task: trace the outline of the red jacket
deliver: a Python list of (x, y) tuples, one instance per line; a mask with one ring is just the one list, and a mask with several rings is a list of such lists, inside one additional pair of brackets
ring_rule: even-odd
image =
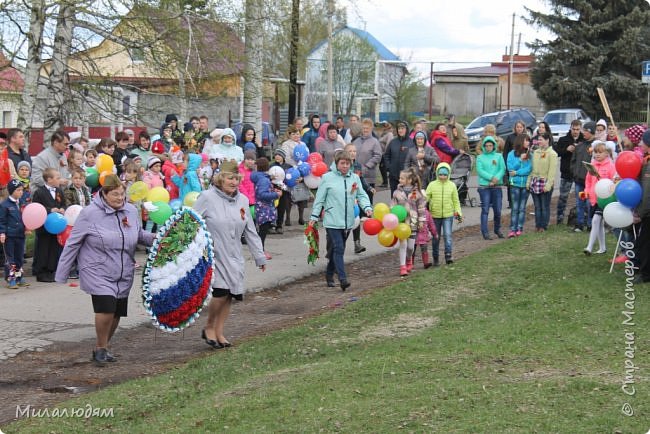
[(441, 162), (445, 162), (450, 164), (455, 156), (459, 155), (460, 152), (454, 148), (449, 138), (439, 130), (434, 130), (430, 137), (430, 142), (433, 147), (438, 155)]

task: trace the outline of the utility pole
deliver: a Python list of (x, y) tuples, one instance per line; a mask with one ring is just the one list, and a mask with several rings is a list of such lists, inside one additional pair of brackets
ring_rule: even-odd
[(331, 123), (333, 120), (333, 45), (333, 24), (334, 4), (334, 0), (328, 0), (328, 31), (327, 70), (327, 118)]
[(290, 54), (289, 88), (288, 122), (292, 124), (295, 117), (296, 117), (297, 93), (298, 67), (298, 52), (299, 30), (299, 22), (300, 0), (292, 0), (291, 29)]
[(428, 104), (428, 113), (429, 119), (430, 121), (432, 117), (433, 95), (433, 89), (434, 79), (433, 81), (434, 74), (433, 72), (434, 62), (430, 62), (430, 70), (429, 83)]
[(515, 20), (515, 13), (513, 13), (512, 22), (512, 26), (511, 37), (509, 58), (508, 69), (508, 78), (507, 101), (507, 109), (511, 109), (511, 92), (513, 77), (514, 48), (514, 42)]

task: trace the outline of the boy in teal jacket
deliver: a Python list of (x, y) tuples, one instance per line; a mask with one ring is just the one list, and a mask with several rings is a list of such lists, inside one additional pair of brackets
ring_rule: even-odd
[(501, 223), (502, 189), (506, 167), (502, 154), (496, 151), (497, 142), (495, 138), (491, 136), (486, 136), (481, 143), (482, 153), (477, 157), (476, 166), (479, 186), (478, 190), (481, 201), (481, 231), (484, 239), (488, 240), (492, 239), (488, 231), (488, 221), (489, 209), (492, 208), (494, 216), (494, 232), (498, 238), (505, 238), (500, 229)]
[(443, 162), (438, 165), (436, 169), (436, 179), (427, 186), (425, 194), (428, 204), (430, 213), (434, 221), (439, 237), (432, 239), (432, 251), (434, 266), (439, 266), (439, 245), (440, 235), (444, 236), (445, 248), (445, 259), (447, 264), (453, 264), (452, 253), (452, 234), (453, 218), (455, 217), (462, 223), (462, 213), (457, 189), (455, 184), (449, 180), (451, 169), (448, 163)]

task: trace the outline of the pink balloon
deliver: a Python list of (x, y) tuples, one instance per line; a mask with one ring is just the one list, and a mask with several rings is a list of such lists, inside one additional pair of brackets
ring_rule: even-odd
[(390, 231), (391, 231), (398, 227), (399, 221), (398, 217), (395, 214), (389, 213), (383, 217), (382, 223), (384, 228)]
[(37, 229), (43, 225), (47, 217), (47, 212), (45, 208), (42, 204), (38, 203), (29, 203), (24, 209), (22, 215), (22, 219), (26, 229), (31, 230)]

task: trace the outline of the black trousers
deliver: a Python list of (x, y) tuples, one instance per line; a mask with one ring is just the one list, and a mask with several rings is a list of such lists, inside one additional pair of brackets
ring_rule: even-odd
[(644, 281), (650, 281), (650, 215), (641, 219), (640, 230), (636, 242), (634, 250), (635, 256), (638, 261), (639, 270), (638, 271)]

